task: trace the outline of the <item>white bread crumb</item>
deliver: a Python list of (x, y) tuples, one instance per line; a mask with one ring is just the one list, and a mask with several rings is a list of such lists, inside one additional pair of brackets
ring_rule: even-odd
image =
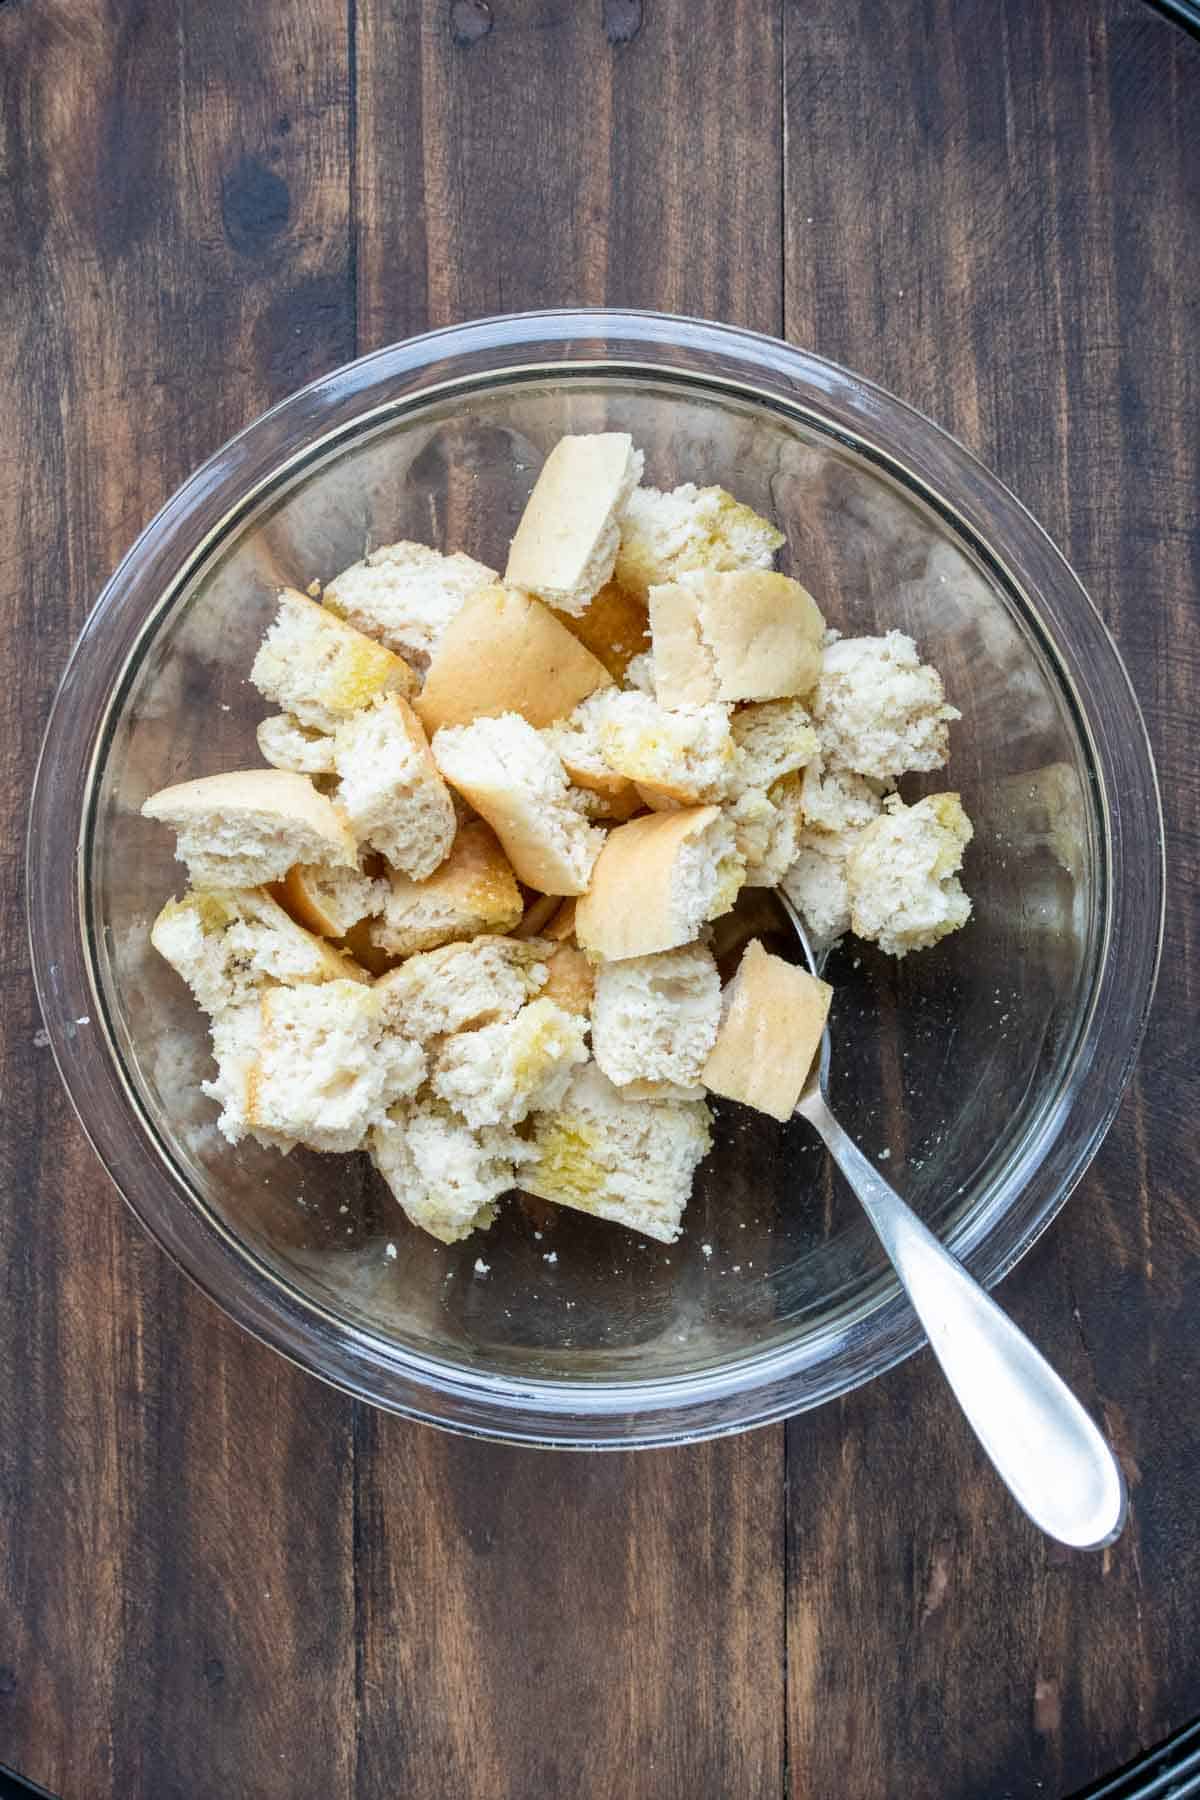
[(710, 1117), (704, 1101), (651, 1103), (623, 1099), (596, 1064), (589, 1062), (575, 1073), (557, 1109), (535, 1115), (532, 1142), (533, 1158), (521, 1173), (522, 1188), (539, 1197), (618, 1223), (664, 1243), (674, 1242), (679, 1234), (681, 1217), (691, 1193), (693, 1172), (711, 1145)]
[(434, 1061), (431, 1082), (434, 1092), (476, 1128), (491, 1125), (516, 1126), (533, 1110), (554, 1107), (563, 1094), (573, 1068), (587, 1059), (586, 1020), (559, 1007), (553, 1000), (541, 997), (521, 1008), (512, 1019), (448, 1037)]
[(948, 756), (948, 723), (962, 715), (946, 703), (941, 678), (932, 666), (921, 664), (913, 639), (894, 629), (881, 637), (844, 638), (825, 649), (821, 673), (813, 696), (812, 710), (826, 764), (891, 784), (905, 771), (929, 771), (943, 766)]
[(715, 960), (706, 946), (696, 943), (669, 951), (599, 965), (592, 1009), (592, 1054), (605, 1075), (619, 1088), (634, 1082), (667, 1083), (694, 1089), (701, 1081), (703, 1066), (716, 1038), (721, 1008), (721, 988)]
[(420, 543), (400, 541), (370, 552), (364, 559), (346, 569), (325, 587), (325, 605), (367, 635), (425, 667), (438, 646), (442, 634), (471, 592), (497, 579), (496, 572), (459, 551), (448, 556)]
[(857, 936), (877, 943), (884, 952), (901, 958), (908, 952), (929, 947), (967, 922), (972, 906), (956, 875), (974, 831), (955, 792), (930, 795), (908, 808), (897, 795), (886, 800), (884, 815), (860, 833), (846, 861), (852, 928)]
[(404, 700), (388, 694), (338, 727), (334, 741), (335, 762), (340, 780), (337, 797), (357, 837), (384, 855), (394, 867), (417, 880), (427, 877), (445, 860), (455, 837), (458, 822), (450, 795), (433, 759), (419, 719)]
[(635, 489), (625, 506), (615, 570), (616, 580), (630, 593), (645, 601), (651, 586), (672, 581), (682, 572), (696, 569), (729, 570), (771, 567), (785, 535), (719, 486), (700, 488), (688, 482), (667, 493), (648, 486)]

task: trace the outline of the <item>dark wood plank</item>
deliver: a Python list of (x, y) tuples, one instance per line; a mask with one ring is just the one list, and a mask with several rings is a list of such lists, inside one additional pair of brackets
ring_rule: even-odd
[(6, 1523), (0, 1565), (0, 1756), (65, 1796), (295, 1795), (317, 1769), (321, 1793), (348, 1792), (354, 1755), (351, 1409), (242, 1335), (181, 1279), (120, 1206), (73, 1121), (38, 1033), (23, 927), (21, 835), (32, 764), (50, 695), (75, 631), (110, 567), (178, 481), (231, 432), (310, 375), (354, 353), (348, 186), (347, 19), (340, 1), (205, 7), (50, 0), (0, 8), (0, 387), (7, 424), (0, 443), (0, 606), (10, 671), (0, 701), (0, 915), (5, 1133), (0, 1148), (0, 1254), (6, 1303), (0, 1315), (0, 1486)]
[(1116, 633), (1145, 706), (1163, 778), (1172, 869), (1166, 959), (1157, 1013), (1134, 1086), (1099, 1160), (1061, 1221), (1004, 1288), (1004, 1301), (1105, 1420), (1132, 1475), (1135, 1514), (1120, 1545), (1091, 1559), (1056, 1552), (1025, 1526), (986, 1473), (927, 1356), (832, 1410), (789, 1427), (789, 1750), (793, 1792), (876, 1796), (1070, 1792), (1200, 1710), (1194, 1481), (1200, 1445), (1192, 1348), (1200, 1246), (1192, 1197), (1197, 845), (1195, 598), (1199, 573), (1196, 300), (1200, 285), (1200, 184), (1192, 117), (1200, 103), (1200, 45), (1134, 0), (1088, 9), (934, 1), (812, 6), (785, 6), (787, 114), (787, 334), (870, 374), (956, 431), (1017, 490), (1067, 550)]
[[(778, 1793), (783, 1787), (782, 1434), (777, 1431), (684, 1451), (613, 1457), (549, 1456), (448, 1441), (391, 1419), (363, 1415), (358, 1443), (361, 1726), (359, 1794), (511, 1796)], [(360, 332), (364, 349), (423, 327), (487, 313), (574, 302), (655, 305), (731, 317), (770, 331), (780, 326), (778, 27), (771, 9), (664, 1), (579, 7), (562, 0), (506, 0), (502, 3), (358, 8), (357, 204)], [(745, 95), (749, 127), (723, 101), (730, 91)]]

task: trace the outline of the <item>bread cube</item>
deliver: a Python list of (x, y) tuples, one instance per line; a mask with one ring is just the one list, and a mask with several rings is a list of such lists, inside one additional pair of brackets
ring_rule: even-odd
[(419, 720), (404, 699), (386, 694), (339, 727), (334, 738), (335, 763), (340, 780), (336, 796), (358, 840), (381, 852), (395, 868), (417, 880), (427, 877), (446, 859), (457, 831), (457, 819), (451, 798), (434, 760)]
[(357, 631), (316, 602), (295, 591), (286, 588), (280, 592), (277, 618), (264, 638), (251, 669), (251, 680), (261, 693), (303, 724), (328, 733), (381, 693), (394, 692), (407, 696), (415, 691), (416, 677), (401, 657)]
[(833, 989), (801, 968), (768, 953), (756, 939), (746, 946), (736, 974), (724, 994), (721, 1024), (702, 1076), (711, 1091), (786, 1121), (794, 1111), (809, 1074), (824, 1031)]
[(626, 433), (599, 433), (561, 438), (548, 455), (513, 538), (504, 577), (506, 585), (531, 593), (564, 612), (581, 616), (600, 589), (611, 579), (619, 542), (621, 514), (642, 472), (643, 458)]
[(623, 1088), (630, 1083), (667, 1083), (690, 1089), (700, 1084), (704, 1065), (715, 1041), (721, 1012), (721, 988), (715, 960), (706, 946), (697, 944), (598, 966), (592, 1012), (592, 1042), (595, 1061), (611, 1082)]
[(687, 482), (667, 493), (651, 487), (637, 487), (627, 502), (621, 524), (621, 540), (615, 567), (615, 579), (634, 597), (645, 601), (652, 586), (673, 582), (681, 573), (693, 570), (770, 569), (785, 534), (719, 486), (700, 488)]
[(921, 663), (913, 639), (894, 629), (881, 637), (842, 638), (827, 647), (812, 701), (812, 716), (820, 739), (822, 756), (826, 765), (890, 784), (906, 771), (929, 771), (941, 767), (948, 758), (948, 724), (962, 715), (945, 701), (942, 679), (934, 668)]
[(425, 1076), (425, 1057), (418, 1044), (389, 1030), (386, 1008), (375, 989), (340, 980), (317, 987), (268, 989), (261, 997), (262, 1019), (257, 1058), (248, 1076), (247, 1124), (285, 1146), (298, 1142), (318, 1151), (347, 1152), (363, 1146), (372, 1125), (379, 1123), (389, 1106), (419, 1087)]
[(432, 1090), (475, 1128), (493, 1125), (516, 1126), (533, 1110), (555, 1106), (563, 1094), (573, 1068), (587, 1059), (586, 1020), (542, 996), (521, 1008), (512, 1019), (448, 1037), (434, 1060), (431, 1076)]
[(324, 605), (362, 633), (426, 668), (445, 630), (470, 594), (497, 579), (496, 572), (459, 551), (446, 556), (427, 545), (403, 540), (374, 550), (325, 585)]
[(375, 984), (394, 1030), (419, 1042), (509, 1019), (547, 984), (549, 946), (543, 940), (484, 935), (468, 943), (453, 943), (409, 957), (400, 967), (380, 977)]
[(521, 1187), (533, 1195), (625, 1226), (666, 1244), (677, 1240), (695, 1169), (711, 1145), (710, 1118), (704, 1101), (626, 1101), (594, 1062), (577, 1070), (556, 1109), (534, 1115), (531, 1159), (520, 1172)]
[(736, 789), (767, 791), (778, 781), (805, 768), (819, 753), (819, 741), (806, 707), (798, 700), (792, 698), (752, 703), (739, 707), (731, 714), (730, 727), (736, 750), (737, 765), (734, 783)]
[(780, 884), (787, 897), (800, 913), (814, 948), (827, 948), (850, 929), (850, 905), (846, 874), (847, 855), (857, 833), (839, 834), (807, 828), (799, 834), (795, 856)]
[(296, 864), (276, 890), (277, 897), (294, 920), (324, 937), (343, 939), (361, 921), (375, 916), (383, 910), (389, 890), (386, 882), (367, 874), (362, 868), (350, 869)]
[(416, 709), (430, 735), (443, 726), (463, 726), (478, 717), (516, 713), (536, 727), (546, 726), (570, 711), (584, 696), (612, 684), (605, 666), (569, 632), (562, 620), (535, 598), (501, 586), (486, 586), (470, 596), (446, 630), (430, 664)]
[(177, 832), (176, 856), (186, 863), (193, 887), (204, 889), (236, 889), (256, 887), (281, 879), (295, 862), (357, 868), (358, 858), (354, 835), (342, 814), (304, 777), (286, 770), (258, 769), (197, 778), (159, 791), (143, 803), (142, 816), (163, 822)]
[(615, 961), (673, 948), (696, 939), (704, 923), (731, 909), (745, 878), (745, 861), (736, 848), (734, 826), (715, 805), (653, 814), (634, 819), (610, 832), (595, 867), (589, 891), (578, 900), (575, 918), (578, 945), (593, 956)]
[(647, 804), (659, 808), (710, 803), (726, 797), (736, 770), (736, 750), (726, 706), (706, 705), (669, 710), (644, 693), (627, 691), (608, 691), (588, 703), (587, 729), (592, 733), (601, 760), (612, 773), (633, 783)]
[(201, 1009), (213, 1016), (248, 1003), (268, 984), (297, 985), (341, 979), (363, 979), (348, 958), (296, 923), (269, 893), (261, 889), (187, 892), (181, 901), (172, 899), (162, 909), (151, 930), (151, 944), (189, 985)]
[(440, 730), (433, 739), (432, 752), (443, 775), (493, 827), (518, 878), (541, 893), (567, 895), (583, 893), (603, 842), (603, 833), (587, 823), (575, 800), (560, 759), (551, 745), (518, 714), (479, 719), (467, 726)]
[(447, 858), (432, 875), (419, 882), (397, 871), (391, 871), (381, 917), (369, 928), (372, 943), (391, 956), (402, 957), (487, 933), (509, 933), (522, 919), (522, 898), (513, 871), (493, 831), (478, 818), (460, 828)]
[(884, 801), (884, 815), (862, 830), (846, 858), (846, 875), (852, 928), (857, 936), (877, 943), (884, 952), (901, 958), (910, 951), (927, 948), (968, 922), (972, 905), (956, 875), (974, 831), (956, 792), (929, 795), (909, 808), (896, 794)]
[(498, 1198), (517, 1184), (519, 1166), (533, 1154), (529, 1145), (506, 1128), (492, 1125), (473, 1130), (439, 1099), (426, 1095), (398, 1103), (370, 1133), (371, 1159), (411, 1223), (445, 1243), (451, 1244), (492, 1223)]
[(656, 691), (660, 703), (673, 708), (717, 701), (766, 700), (807, 695), (820, 675), (824, 619), (814, 600), (800, 584), (778, 573), (763, 571), (714, 572), (699, 570), (681, 574), (673, 583), (651, 587), (649, 599)]

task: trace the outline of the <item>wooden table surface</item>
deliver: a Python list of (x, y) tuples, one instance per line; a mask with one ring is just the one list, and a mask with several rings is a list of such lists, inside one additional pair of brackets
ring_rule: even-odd
[[(1200, 1205), (1196, 1188), (1197, 588), (1200, 574), (1200, 42), (1136, 0), (151, 0), (0, 0), (0, 601), (8, 675), (0, 690), (0, 891), (4, 1122), (0, 1138), (0, 1758), (66, 1797), (426, 1797), (791, 1796), (825, 1800), (1066, 1795), (1200, 1711)], [(926, 1354), (839, 1405), (733, 1441), (664, 1453), (550, 1456), (461, 1442), (351, 1404), (252, 1342), (192, 1290), (127, 1214), (86, 1146), (40, 1037), (23, 927), (23, 819), (39, 734), (70, 644), (109, 570), (178, 481), (243, 423), (305, 381), (379, 344), (472, 315), (577, 302), (670, 308), (777, 332), (874, 377), (957, 432), (1031, 506), (1073, 561), (1118, 638), (1147, 713), (1163, 781), (1172, 867), (1163, 982), (1137, 1078), (1095, 1166), (1066, 1213), (1004, 1287), (1004, 1300), (1106, 1422), (1132, 1478), (1133, 1521), (1104, 1555), (1059, 1553), (1025, 1525), (988, 1475)]]

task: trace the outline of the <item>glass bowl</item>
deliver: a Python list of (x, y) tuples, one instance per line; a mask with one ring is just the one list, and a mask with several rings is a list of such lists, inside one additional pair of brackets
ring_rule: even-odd
[[(48, 727), (32, 799), (28, 876), (34, 969), (54, 1055), (84, 1127), (119, 1191), (164, 1248), (232, 1317), (307, 1369), (373, 1403), (467, 1433), (543, 1444), (606, 1447), (685, 1440), (746, 1427), (815, 1405), (879, 1374), (920, 1345), (920, 1331), (869, 1229), (809, 1132), (717, 1103), (716, 1147), (700, 1171), (680, 1242), (670, 1248), (517, 1194), (488, 1233), (447, 1248), (409, 1227), (365, 1159), (227, 1146), (198, 1084), (211, 1070), (202, 1015), (147, 938), (157, 908), (186, 885), (165, 831), (139, 817), (147, 794), (181, 778), (259, 762), (253, 727), (267, 709), (246, 678), (278, 585), (328, 578), (373, 545), (409, 536), (498, 565), (544, 454), (563, 432), (625, 428), (646, 451), (647, 481), (722, 483), (787, 530), (785, 560), (843, 632), (910, 631), (962, 710), (948, 773), (924, 785), (957, 787), (977, 827), (964, 874), (976, 911), (967, 930), (899, 964), (849, 942), (834, 958), (834, 1099), (848, 1127), (979, 1280), (998, 1281), (1051, 1220), (1099, 1145), (1128, 1078), (1153, 988), (1162, 921), (1162, 834), (1153, 767), (1139, 711), (1114, 645), (1073, 574), (1022, 506), (957, 443), (895, 398), (815, 356), (739, 330), (645, 313), (555, 312), (478, 322), (387, 348), (314, 383), (252, 424), (193, 476), (143, 533), (99, 599), (67, 668)], [(760, 899), (762, 929), (775, 929), (774, 901)]]

